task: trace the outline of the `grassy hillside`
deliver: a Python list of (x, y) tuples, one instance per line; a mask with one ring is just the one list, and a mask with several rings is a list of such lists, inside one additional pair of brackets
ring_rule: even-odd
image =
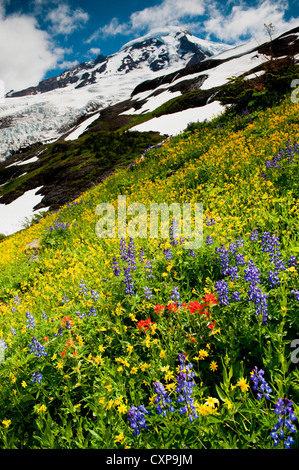
[[(265, 449), (287, 447), (298, 448), (297, 428), (299, 409), (298, 336), (299, 262), (298, 217), (299, 107), (288, 98), (275, 107), (238, 118), (223, 116), (211, 122), (190, 126), (186, 132), (164, 144), (162, 148), (150, 150), (129, 169), (120, 169), (101, 184), (89, 190), (78, 199), (44, 218), (37, 224), (4, 240), (0, 245), (0, 345), (3, 361), (0, 365), (0, 444), (2, 448), (220, 448)], [(127, 206), (135, 202), (143, 203), (149, 212), (150, 203), (204, 203), (203, 246), (196, 250), (187, 249), (183, 238), (98, 238), (94, 230), (101, 217), (95, 213), (97, 205), (105, 201), (117, 208), (119, 194), (127, 197)]]

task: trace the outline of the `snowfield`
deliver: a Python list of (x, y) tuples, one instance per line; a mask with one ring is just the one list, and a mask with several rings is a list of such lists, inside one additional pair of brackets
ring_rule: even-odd
[[(6, 235), (10, 235), (22, 229), (22, 224), (27, 216), (29, 219), (34, 213), (34, 207), (41, 202), (43, 196), (35, 194), (43, 187), (39, 187), (28, 191), (21, 196), (10, 204), (6, 205), (0, 203), (0, 233)], [(47, 211), (49, 208), (44, 208), (39, 211)]]
[(141, 132), (147, 132), (151, 131), (158, 132), (161, 134), (176, 135), (185, 130), (189, 123), (194, 122), (203, 122), (205, 119), (210, 120), (223, 112), (226, 109), (217, 101), (215, 101), (199, 108), (192, 108), (176, 113), (161, 116), (150, 120), (136, 126), (130, 129)]

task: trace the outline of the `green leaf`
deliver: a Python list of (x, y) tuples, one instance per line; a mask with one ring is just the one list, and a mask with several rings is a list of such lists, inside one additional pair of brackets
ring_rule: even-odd
[(215, 384), (216, 390), (220, 399), (224, 402), (227, 400), (227, 397), (224, 391), (221, 389), (220, 388), (217, 384), (216, 386)]

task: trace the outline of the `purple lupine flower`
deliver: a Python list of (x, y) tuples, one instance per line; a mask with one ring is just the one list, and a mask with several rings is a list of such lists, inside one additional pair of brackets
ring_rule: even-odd
[(223, 280), (221, 280), (216, 282), (215, 287), (219, 297), (219, 305), (225, 305), (229, 306), (230, 304), (228, 296), (228, 283)]
[(68, 301), (66, 294), (64, 294), (62, 300), (62, 304), (69, 303), (69, 299)]
[(246, 269), (245, 267), (244, 273), (244, 277), (246, 281), (246, 282), (250, 282), (251, 284), (255, 285), (258, 283), (260, 283), (260, 273), (259, 269), (255, 266), (253, 261), (251, 260), (250, 260)]
[(152, 291), (146, 286), (145, 285), (144, 290), (145, 297), (147, 300), (151, 300), (153, 298)]
[(124, 261), (128, 260), (127, 259), (127, 248), (125, 239), (122, 237), (120, 241), (120, 251), (121, 259)]
[(297, 257), (295, 256), (290, 256), (289, 260), (287, 261), (288, 267), (296, 267), (298, 263), (297, 262)]
[(253, 301), (255, 305), (255, 312), (257, 317), (262, 316), (262, 320), (261, 323), (262, 325), (266, 323), (268, 315), (267, 294), (264, 294), (259, 287), (255, 284), (251, 284), (250, 286), (250, 290), (248, 292), (249, 297), (249, 301)]
[(150, 260), (147, 260), (145, 265), (144, 268), (144, 269), (146, 273), (146, 278), (154, 278), (154, 275), (152, 273), (152, 264)]
[(97, 302), (100, 296), (94, 289), (91, 289), (90, 291), (91, 299), (95, 301), (96, 302)]
[(113, 258), (113, 272), (116, 277), (119, 277), (120, 273), (119, 265), (116, 258), (114, 256)]
[(195, 258), (196, 254), (194, 250), (190, 249), (188, 253), (188, 256), (191, 257)]
[(79, 286), (79, 293), (83, 293), (85, 297), (88, 295), (88, 287), (87, 289), (86, 285), (82, 279)]
[(237, 250), (237, 244), (235, 242), (231, 242), (233, 243), (230, 243), (229, 248), (230, 254), (231, 252), (234, 256), (236, 254)]
[(134, 270), (136, 269), (136, 253), (135, 244), (133, 238), (130, 238), (130, 241), (128, 245), (127, 252), (127, 261), (129, 266)]
[(146, 414), (150, 414), (150, 412), (145, 409), (144, 405), (140, 405), (139, 407), (131, 406), (130, 410), (128, 411), (129, 427), (134, 430), (133, 431), (133, 436), (137, 436), (141, 433), (141, 429), (147, 429), (148, 427), (145, 420), (145, 416)]
[(33, 329), (36, 325), (35, 320), (32, 314), (28, 311), (26, 313), (27, 321), (26, 319), (27, 327), (26, 325), (27, 330), (29, 327), (32, 331)]
[(172, 253), (170, 249), (168, 248), (166, 249), (164, 249), (163, 252), (165, 256), (166, 261), (167, 260), (171, 260), (172, 258)]
[(239, 248), (240, 246), (243, 247), (244, 245), (244, 241), (242, 237), (240, 236), (239, 236), (236, 242), (236, 244)]
[(144, 249), (142, 246), (139, 253), (139, 260), (142, 264), (144, 261), (144, 256), (145, 254)]
[(174, 286), (171, 292), (171, 294), (170, 299), (178, 302), (180, 298), (180, 294), (178, 288), (179, 287)]
[(291, 294), (295, 295), (297, 301), (299, 301), (299, 290), (293, 290), (292, 289)]
[(171, 223), (170, 230), (170, 244), (174, 246), (178, 245), (178, 242), (175, 238), (177, 234), (177, 224), (175, 220), (174, 219)]
[(224, 245), (220, 246), (222, 247), (216, 247), (214, 252), (218, 254), (220, 258), (220, 262), (222, 270), (222, 274), (225, 276), (228, 272), (229, 266), (229, 253), (226, 249)]
[(296, 433), (296, 428), (292, 422), (297, 420), (292, 407), (293, 406), (293, 402), (287, 398), (279, 398), (277, 403), (274, 408), (274, 412), (278, 417), (277, 422), (274, 426), (270, 435), (274, 441), (273, 446), (276, 447), (278, 446), (280, 442), (283, 442), (285, 448), (289, 449), (291, 445), (295, 443), (294, 439), (287, 433), (289, 432)]
[(239, 265), (244, 265), (246, 264), (244, 255), (240, 253), (236, 253), (235, 256), (236, 263), (237, 267)]
[[(171, 406), (172, 401), (165, 390), (163, 385), (159, 381), (154, 383), (153, 382), (153, 387), (157, 395), (155, 399), (155, 404), (157, 404), (156, 411), (158, 415), (162, 414), (163, 417), (165, 417), (167, 413), (167, 411), (171, 411), (171, 412), (175, 411), (175, 409), (172, 404)], [(167, 407), (166, 404), (171, 405)]]
[(212, 237), (208, 235), (206, 238), (206, 244), (208, 245), (212, 245), (213, 243), (213, 238)]
[(269, 273), (268, 281), (269, 281), (271, 288), (273, 288), (280, 285), (279, 275), (277, 271), (274, 271), (270, 270)]
[(126, 294), (130, 295), (134, 295), (135, 294), (134, 289), (134, 285), (136, 281), (132, 280), (131, 269), (130, 267), (123, 267), (125, 276), (124, 282), (126, 286), (125, 293)]
[(37, 371), (32, 374), (32, 378), (31, 383), (39, 382), (37, 383), (41, 384), (42, 376), (42, 375), (39, 371), (38, 369)]
[(250, 236), (250, 240), (253, 241), (258, 241), (259, 233), (257, 229), (255, 229), (251, 232)]
[(237, 266), (233, 266), (228, 269), (228, 273), (231, 277), (231, 281), (233, 282), (234, 280), (239, 278), (238, 268)]
[(236, 291), (232, 292), (231, 296), (231, 300), (237, 302), (242, 301), (242, 299), (240, 297), (240, 293)]
[(29, 344), (30, 348), (30, 353), (32, 353), (36, 356), (40, 358), (43, 356), (49, 355), (48, 354), (45, 350), (44, 346), (38, 341), (36, 337), (33, 337), (32, 340), (33, 341)]
[(212, 218), (207, 217), (205, 223), (207, 226), (215, 225), (216, 223), (216, 221)]
[(272, 390), (265, 380), (263, 376), (264, 376), (264, 372), (261, 368), (259, 371), (256, 365), (252, 371), (251, 370), (250, 378), (253, 382), (253, 387), (252, 385), (253, 390), (257, 391), (257, 400), (261, 400), (264, 395), (267, 400), (271, 400), (269, 394), (272, 393)]
[(13, 335), (17, 335), (16, 330), (10, 325), (11, 334)]
[(198, 420), (198, 414), (196, 413), (196, 409), (194, 405), (194, 400), (192, 396), (193, 391), (193, 387), (196, 385), (193, 379), (195, 375), (192, 363), (186, 364), (186, 357), (182, 354), (178, 354), (178, 357), (180, 364), (179, 368), (180, 372), (177, 378), (177, 382), (178, 384), (176, 390), (178, 394), (177, 403), (182, 404), (181, 408), (179, 410), (179, 414), (187, 414), (189, 418), (190, 422), (192, 422), (194, 418)]

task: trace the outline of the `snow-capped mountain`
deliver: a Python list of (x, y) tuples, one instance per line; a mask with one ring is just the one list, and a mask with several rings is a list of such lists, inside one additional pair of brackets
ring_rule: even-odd
[(150, 34), (134, 40), (123, 46), (117, 53), (107, 57), (100, 55), (93, 61), (83, 63), (71, 69), (64, 72), (59, 76), (41, 81), (38, 85), (19, 91), (10, 91), (0, 106), (0, 161), (12, 153), (37, 142), (45, 143), (58, 139), (61, 135), (70, 130), (85, 117), (89, 117), (96, 111), (129, 98), (134, 88), (141, 82), (158, 76), (199, 62), (218, 53), (228, 50), (231, 46), (211, 42), (199, 39), (183, 29), (171, 27), (161, 31), (155, 31)]

